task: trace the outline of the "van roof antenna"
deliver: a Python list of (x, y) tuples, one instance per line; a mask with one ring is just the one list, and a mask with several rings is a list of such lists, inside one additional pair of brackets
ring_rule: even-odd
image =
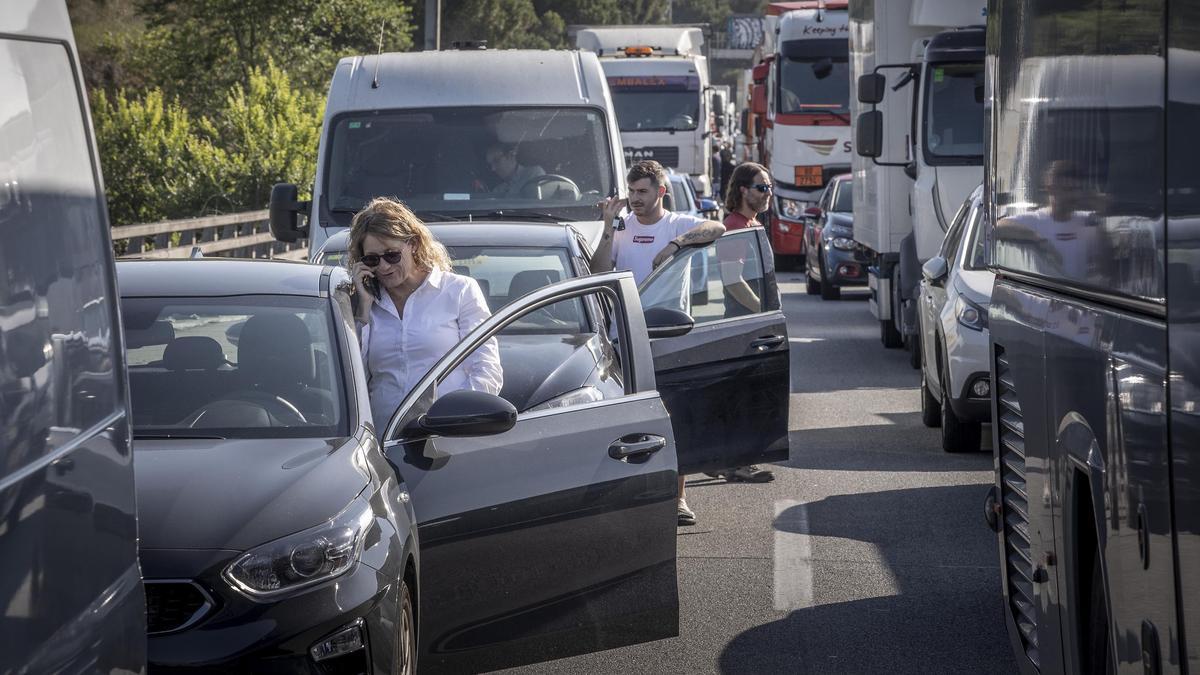
[(381, 20), (380, 34), (378, 44), (374, 75), (371, 87), (373, 89), (379, 88), (379, 81), (378, 77), (382, 51), (382, 47), (385, 25), (385, 21)]

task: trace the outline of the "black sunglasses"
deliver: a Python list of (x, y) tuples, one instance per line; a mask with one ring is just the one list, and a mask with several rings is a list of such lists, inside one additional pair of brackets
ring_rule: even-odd
[(754, 184), (749, 186), (753, 189), (761, 193), (767, 193), (772, 191), (773, 187), (771, 184)]
[(398, 251), (388, 251), (381, 255), (377, 254), (366, 254), (361, 257), (361, 262), (369, 267), (375, 267), (379, 265), (381, 259), (393, 265), (397, 264), (402, 260), (403, 256), (402, 252)]

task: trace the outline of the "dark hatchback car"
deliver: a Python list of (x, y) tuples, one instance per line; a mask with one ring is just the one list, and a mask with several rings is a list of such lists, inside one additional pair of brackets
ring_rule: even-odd
[[(682, 252), (638, 290), (626, 272), (575, 278), (521, 292), (512, 276), (491, 275), (487, 295), (505, 302), (429, 372), (401, 405), (386, 430), (372, 429), (363, 368), (353, 333), (345, 270), (326, 266), (227, 260), (121, 263), (119, 268), (129, 352), (139, 502), (146, 514), (142, 529), (142, 560), (151, 606), (150, 661), (153, 672), (405, 672), (419, 658), (421, 672), (470, 672), (523, 664), (673, 636), (678, 632), (674, 506), (677, 472), (787, 457), (787, 340), (772, 273), (764, 267), (762, 230), (733, 233), (738, 255), (715, 256), (714, 246)], [(438, 392), (438, 384), (477, 348), (498, 340), (505, 383), (499, 396), (469, 391)], [(764, 305), (753, 315), (724, 308), (720, 281), (703, 296), (692, 287), (694, 266), (734, 262)], [(496, 252), (480, 250), (468, 259), (456, 248), (456, 266), (480, 275)], [(665, 401), (685, 391), (693, 409), (668, 417)], [(677, 461), (675, 443), (691, 449)]]
[(866, 286), (867, 281), (868, 253), (853, 240), (853, 185), (850, 174), (843, 174), (833, 178), (822, 193), (817, 205), (806, 211), (813, 220), (805, 230), (806, 246), (805, 272), (807, 277), (806, 292), (810, 295), (820, 294), (823, 300), (839, 300), (842, 287)]

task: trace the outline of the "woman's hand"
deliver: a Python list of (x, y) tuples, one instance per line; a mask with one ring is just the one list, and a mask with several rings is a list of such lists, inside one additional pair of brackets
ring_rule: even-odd
[(351, 276), (359, 299), (356, 320), (360, 323), (368, 323), (371, 308), (376, 299), (375, 295), (367, 285), (367, 279), (376, 279), (372, 269), (360, 261), (355, 263), (351, 269)]

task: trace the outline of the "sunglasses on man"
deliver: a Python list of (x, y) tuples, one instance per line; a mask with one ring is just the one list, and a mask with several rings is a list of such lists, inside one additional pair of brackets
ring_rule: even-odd
[(402, 252), (398, 251), (389, 251), (382, 254), (366, 254), (361, 257), (361, 262), (368, 267), (376, 267), (380, 264), (381, 259), (392, 265), (398, 264), (402, 260), (403, 256)]
[(765, 194), (770, 192), (773, 190), (773, 186), (770, 184), (754, 184), (749, 187), (761, 193)]

